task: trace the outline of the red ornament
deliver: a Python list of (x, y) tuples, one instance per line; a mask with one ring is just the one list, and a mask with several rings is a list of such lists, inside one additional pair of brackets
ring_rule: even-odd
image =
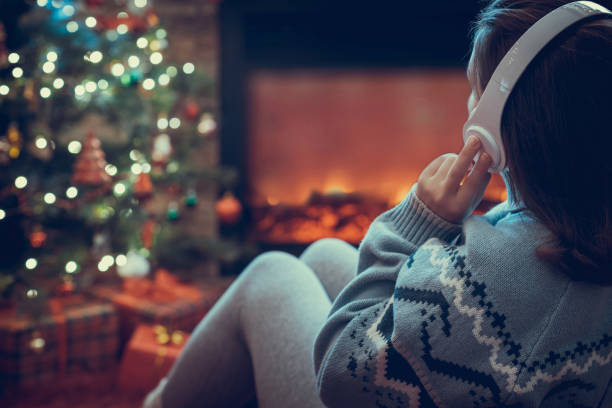
[(91, 131), (83, 142), (81, 151), (73, 167), (72, 183), (77, 185), (92, 186), (99, 186), (107, 183), (111, 181), (111, 177), (106, 173), (105, 168), (107, 164), (104, 151), (101, 148), (101, 142)]
[(196, 120), (200, 111), (200, 107), (199, 106), (195, 101), (191, 100), (192, 101), (188, 101), (185, 105), (184, 112), (186, 118), (190, 120)]
[(236, 223), (240, 220), (242, 212), (242, 205), (235, 197), (231, 192), (226, 192), (223, 197), (219, 199), (216, 203), (215, 207), (217, 216), (221, 223), (228, 225), (232, 225)]
[(137, 178), (133, 186), (133, 192), (134, 196), (140, 200), (148, 199), (153, 193), (153, 185), (149, 173), (140, 173)]
[(30, 237), (30, 243), (33, 248), (39, 248), (44, 245), (45, 242), (47, 238), (47, 234), (43, 231), (38, 230), (40, 231), (31, 232), (29, 239)]

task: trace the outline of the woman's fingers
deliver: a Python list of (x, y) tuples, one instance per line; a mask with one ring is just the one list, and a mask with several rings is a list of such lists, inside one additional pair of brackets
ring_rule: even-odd
[(450, 169), (448, 175), (448, 179), (451, 184), (459, 186), (460, 183), (469, 169), (475, 155), (477, 154), (481, 147), (481, 143), (479, 139), (471, 135), (468, 142), (464, 145), (452, 167)]
[(491, 177), (491, 175), (488, 170), (492, 163), (491, 157), (486, 153), (482, 153), (479, 158), (472, 171), (466, 178), (459, 192), (466, 198), (478, 196), (480, 199), (480, 195), (483, 194), (486, 187)]

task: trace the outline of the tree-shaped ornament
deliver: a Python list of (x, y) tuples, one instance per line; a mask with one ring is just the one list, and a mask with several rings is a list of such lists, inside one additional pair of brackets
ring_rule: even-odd
[(111, 178), (104, 169), (107, 164), (105, 158), (105, 154), (101, 147), (101, 143), (92, 130), (82, 143), (82, 148), (77, 158), (73, 168), (72, 182), (76, 185), (89, 186), (99, 186), (110, 182)]

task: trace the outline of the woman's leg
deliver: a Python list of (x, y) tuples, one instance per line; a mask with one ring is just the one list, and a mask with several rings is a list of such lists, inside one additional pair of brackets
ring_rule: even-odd
[[(312, 359), (312, 348), (315, 337), (326, 318), (330, 307), (330, 297), (334, 297), (356, 272), (356, 249), (341, 241), (328, 239), (313, 244), (301, 255), (301, 260), (282, 252), (271, 252), (258, 256), (236, 280), (194, 331), (181, 356), (172, 369), (165, 386), (160, 387), (164, 407), (217, 406), (239, 406), (248, 400), (256, 389), (260, 407), (294, 406), (306, 407), (322, 405), (317, 397)], [(317, 276), (321, 277), (322, 285)]]
[(301, 254), (299, 259), (310, 267), (315, 273), (324, 287), (328, 295), (329, 299), (333, 302), (339, 293), (356, 274), (358, 259), (358, 251), (351, 245), (341, 240), (333, 238), (325, 238), (317, 241), (312, 244)]

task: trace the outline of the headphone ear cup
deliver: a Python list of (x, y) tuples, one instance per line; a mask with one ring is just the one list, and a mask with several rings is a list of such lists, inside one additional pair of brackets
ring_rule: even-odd
[[(492, 159), (492, 163), (489, 172), (493, 173), (497, 173), (503, 170), (505, 166), (505, 157), (503, 147), (500, 143), (502, 141), (497, 141), (487, 129), (482, 126), (474, 125), (469, 125), (464, 133), (464, 141), (465, 143), (470, 136), (476, 136), (481, 142), (483, 151), (489, 154)], [(481, 153), (476, 157), (478, 158)]]

